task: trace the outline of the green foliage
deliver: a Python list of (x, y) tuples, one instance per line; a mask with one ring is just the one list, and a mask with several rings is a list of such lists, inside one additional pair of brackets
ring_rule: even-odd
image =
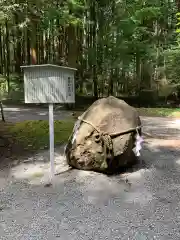
[(180, 25), (180, 14), (178, 11), (176, 15), (177, 17), (177, 25), (176, 23), (177, 29), (176, 27), (177, 39), (178, 45), (180, 45), (180, 27), (179, 29)]
[(148, 116), (165, 117), (175, 117), (179, 118), (180, 116), (180, 109), (178, 108), (140, 108), (138, 109), (137, 109), (140, 115), (143, 116)]
[[(88, 78), (94, 82), (94, 95), (96, 95), (97, 89), (101, 89), (101, 95), (109, 94), (108, 91), (104, 91), (102, 86), (106, 85), (107, 89), (111, 89), (111, 93), (116, 94), (122, 94), (131, 92), (128, 86), (133, 85), (136, 93), (144, 86), (151, 89), (161, 74), (161, 68), (169, 82), (179, 82), (179, 70), (175, 61), (178, 61), (178, 46), (180, 30), (180, 13), (177, 13), (176, 1), (172, 1), (166, 0), (163, 2), (159, 0), (146, 1), (138, 0), (114, 1), (104, 0), (94, 0), (90, 1), (76, 0), (60, 1), (54, 0), (24, 1), (0, 0), (0, 24), (3, 37), (4, 55), (0, 61), (2, 61), (2, 73), (7, 76), (14, 71), (14, 63), (18, 65), (26, 63), (30, 64), (29, 55), (29, 48), (37, 48), (37, 59), (38, 63), (55, 63), (67, 65), (77, 65), (78, 71), (79, 82), (85, 82)], [(13, 64), (8, 68), (10, 62)]]
[(169, 82), (175, 84), (180, 83), (180, 70), (179, 66), (180, 62), (180, 46), (176, 46), (178, 47), (173, 47), (173, 48), (166, 51), (165, 50), (166, 67), (165, 72), (166, 70), (166, 75), (169, 80)]
[(179, 67), (180, 61), (180, 26), (180, 14), (178, 11), (176, 14), (177, 20), (176, 27), (176, 31), (177, 37), (176, 35), (177, 44), (174, 46), (165, 51), (166, 63), (166, 73), (169, 79), (171, 79), (171, 83), (180, 83), (180, 71)]
[[(37, 150), (41, 148), (47, 148), (49, 145), (49, 126), (48, 121), (42, 121), (38, 120), (40, 121), (26, 121), (13, 124), (8, 127), (9, 134), (12, 134), (13, 137), (15, 142), (22, 145), (28, 149)], [(63, 142), (67, 142), (68, 139), (71, 133), (73, 128), (74, 122), (73, 120), (68, 120), (66, 121), (55, 121), (54, 125), (55, 143), (56, 144), (62, 144)]]
[(0, 75), (0, 101), (4, 99), (2, 98), (5, 98), (7, 95), (7, 85), (6, 78), (4, 76)]
[(24, 85), (22, 81), (20, 80), (18, 75), (14, 74), (9, 76), (10, 85), (9, 86), (9, 91), (8, 89), (7, 82), (7, 78), (2, 75), (0, 75), (0, 100), (2, 100), (6, 101), (10, 100), (14, 103), (24, 102)]

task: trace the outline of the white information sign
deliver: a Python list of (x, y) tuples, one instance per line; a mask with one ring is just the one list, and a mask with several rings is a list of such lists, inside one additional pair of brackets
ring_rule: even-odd
[(77, 69), (48, 64), (43, 65), (36, 65), (22, 66), (24, 73), (24, 83), (25, 103), (49, 103), (49, 130), (50, 154), (51, 176), (51, 180), (55, 174), (54, 157), (54, 124), (53, 103), (75, 103), (75, 91), (74, 74)]

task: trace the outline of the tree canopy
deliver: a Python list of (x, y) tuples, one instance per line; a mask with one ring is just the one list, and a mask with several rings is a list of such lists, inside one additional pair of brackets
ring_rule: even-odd
[(154, 0), (150, 1), (144, 0), (74, 0), (37, 0), (0, 0), (0, 74), (5, 77), (7, 81), (8, 89), (11, 89), (11, 79), (21, 75), (20, 66), (24, 64), (39, 63), (37, 64), (51, 63), (78, 68), (76, 80), (77, 90), (82, 94), (84, 82), (93, 86), (93, 95), (97, 97), (111, 94), (118, 96), (121, 94), (135, 94), (142, 89), (156, 89), (158, 84), (176, 84), (180, 83), (179, 65), (180, 61), (180, 5), (179, 1), (169, 0)]

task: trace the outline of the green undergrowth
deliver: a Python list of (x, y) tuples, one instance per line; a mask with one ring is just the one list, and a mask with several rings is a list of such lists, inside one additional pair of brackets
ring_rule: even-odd
[(180, 108), (139, 108), (137, 109), (140, 115), (143, 116), (147, 116), (164, 117), (171, 117), (180, 118)]
[[(48, 148), (49, 144), (49, 126), (48, 121), (39, 120), (37, 121), (26, 121), (20, 122), (13, 124), (8, 125), (8, 130), (9, 134), (13, 137), (16, 142), (16, 143), (20, 144), (26, 148), (26, 149), (35, 150), (44, 149)], [(73, 120), (68, 120), (66, 121), (55, 121), (54, 124), (54, 137), (55, 145), (61, 144), (67, 141), (71, 133), (73, 128), (74, 122)]]

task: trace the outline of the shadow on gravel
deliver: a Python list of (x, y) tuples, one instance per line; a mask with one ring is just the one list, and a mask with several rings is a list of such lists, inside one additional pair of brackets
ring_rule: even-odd
[[(143, 171), (150, 169), (154, 169), (160, 170), (166, 174), (167, 171), (168, 173), (174, 169), (176, 172), (180, 170), (180, 140), (164, 140), (150, 139), (146, 139), (143, 148), (142, 155), (137, 163), (129, 167), (121, 169), (121, 171), (115, 174), (106, 176), (109, 179), (119, 178), (119, 179), (132, 174), (136, 172)], [(0, 168), (2, 171), (3, 169), (9, 174), (13, 173), (15, 178), (20, 179), (27, 179), (37, 175), (37, 179), (42, 176), (49, 173), (49, 150), (43, 150), (36, 154), (33, 153), (18, 157), (14, 159), (5, 158), (3, 162), (1, 163)], [(57, 172), (58, 178), (66, 177), (64, 172), (68, 171), (73, 173), (73, 171), (81, 172), (85, 172), (87, 174), (92, 174), (103, 175), (103, 174), (85, 171), (75, 170), (70, 170), (67, 165), (63, 154), (64, 152), (64, 145), (55, 148), (55, 161)]]
[[(180, 150), (175, 146), (168, 145), (163, 146), (162, 141), (154, 140), (150, 139), (145, 141), (142, 157), (146, 165), (144, 166), (140, 165), (127, 170), (125, 173), (113, 176), (109, 176), (93, 172), (76, 170), (66, 171), (62, 169), (65, 164), (63, 158), (58, 157), (61, 154), (62, 148), (57, 151), (56, 159), (57, 163), (56, 167), (61, 170), (61, 174), (55, 177), (53, 186), (45, 188), (41, 181), (41, 176), (35, 176), (31, 175), (38, 164), (25, 162), (7, 170), (7, 175), (13, 175), (13, 182), (5, 182), (5, 177), (1, 177), (0, 180), (2, 191), (0, 191), (1, 207), (1, 211), (5, 219), (6, 215), (16, 219), (16, 224), (22, 227), (16, 231), (16, 225), (13, 233), (16, 237), (24, 236), (23, 228), (26, 229), (26, 233), (30, 236), (32, 228), (36, 237), (40, 235), (45, 230), (41, 226), (46, 226), (50, 235), (49, 239), (55, 239), (64, 232), (66, 237), (61, 239), (69, 239), (64, 231), (65, 227), (69, 232), (73, 232), (74, 237), (85, 239), (84, 233), (88, 234), (88, 239), (95, 239), (93, 234), (99, 235), (96, 239), (113, 239), (114, 233), (107, 232), (102, 229), (116, 229), (118, 239), (135, 239), (134, 236), (138, 239), (154, 239), (154, 235), (159, 239), (177, 239), (179, 232), (178, 218), (180, 203), (179, 199), (180, 193), (180, 180), (179, 176), (180, 170)], [(49, 169), (44, 160), (47, 156), (47, 151), (36, 156), (37, 160), (44, 162), (39, 167), (43, 173), (48, 174)], [(34, 228), (28, 225), (29, 233), (24, 226), (25, 219), (34, 222), (38, 229), (36, 234)], [(141, 238), (141, 234), (149, 238)], [(1, 171), (2, 176), (6, 171)], [(12, 216), (9, 215), (12, 208)]]

